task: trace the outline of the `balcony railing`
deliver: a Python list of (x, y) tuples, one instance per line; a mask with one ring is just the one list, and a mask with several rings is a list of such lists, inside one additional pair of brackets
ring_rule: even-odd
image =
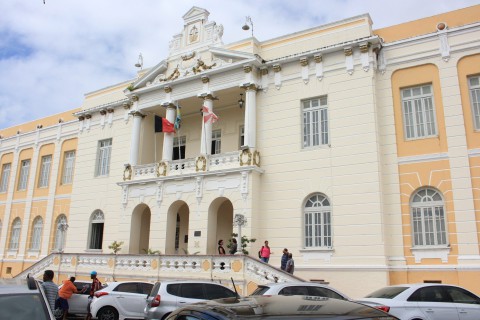
[[(132, 173), (132, 180), (141, 180), (160, 177), (161, 176), (176, 176), (197, 173), (201, 167), (197, 162), (199, 158), (190, 158), (186, 159), (175, 160), (165, 164), (163, 168), (161, 162), (157, 163), (146, 164), (133, 166)], [(232, 152), (210, 155), (205, 158), (205, 171), (213, 172), (237, 168), (241, 166), (240, 157), (240, 151), (234, 151)]]

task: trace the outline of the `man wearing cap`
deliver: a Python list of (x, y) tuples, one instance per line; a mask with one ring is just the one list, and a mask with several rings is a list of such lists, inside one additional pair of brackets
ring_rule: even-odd
[(86, 319), (86, 320), (90, 320), (92, 319), (91, 308), (90, 306), (95, 292), (101, 289), (101, 283), (97, 278), (97, 273), (96, 271), (92, 271), (90, 275), (92, 280), (91, 289), (90, 287), (90, 292), (88, 300), (88, 313)]

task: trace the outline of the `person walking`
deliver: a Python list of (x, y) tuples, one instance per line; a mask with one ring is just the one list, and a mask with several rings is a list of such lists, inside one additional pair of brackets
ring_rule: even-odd
[(223, 255), (225, 255), (225, 250), (223, 246), (223, 241), (221, 238), (218, 242), (218, 254)]
[(63, 320), (66, 320), (69, 308), (68, 299), (70, 299), (73, 294), (79, 292), (74, 284), (75, 278), (76, 277), (72, 277), (68, 280), (64, 280), (62, 285), (58, 292), (58, 305), (61, 310), (62, 310), (63, 314)]
[(288, 262), (288, 257), (289, 253), (287, 248), (284, 248), (283, 250), (283, 254), (281, 260), (281, 270), (286, 270), (287, 260)]
[(234, 254), (237, 252), (237, 242), (236, 238), (232, 238), (231, 243), (230, 250), (229, 248), (229, 253), (233, 255)]
[(294, 272), (294, 262), (292, 253), (289, 253), (288, 256), (288, 260), (286, 266), (286, 270), (288, 273), (293, 274)]
[(272, 253), (268, 244), (270, 243), (266, 240), (265, 239), (264, 243), (259, 252), (259, 256), (262, 261), (266, 263), (270, 262), (269, 261), (270, 256)]
[(90, 289), (88, 301), (87, 310), (87, 316), (85, 320), (90, 320), (92, 319), (91, 308), (91, 304), (95, 292), (101, 289), (101, 282), (98, 280), (96, 271), (92, 271), (91, 274), (92, 283)]
[(53, 281), (54, 275), (54, 271), (50, 270), (45, 270), (43, 276), (43, 281), (42, 286), (46, 296), (48, 302), (52, 312), (55, 310), (55, 303), (57, 299), (58, 295), (58, 287)]

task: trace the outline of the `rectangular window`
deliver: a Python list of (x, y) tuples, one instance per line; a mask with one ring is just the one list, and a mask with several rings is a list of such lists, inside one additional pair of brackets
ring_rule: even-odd
[(20, 233), (21, 229), (21, 225), (19, 224), (14, 224), (13, 228), (12, 229), (9, 247), (9, 250), (18, 250), (19, 246)]
[(109, 173), (111, 153), (112, 143), (112, 139), (105, 139), (107, 140), (103, 140), (99, 141), (98, 146), (98, 150), (96, 168), (96, 172), (95, 176), (107, 176)]
[(245, 145), (245, 127), (242, 125), (239, 130), (239, 149), (243, 146)]
[(34, 250), (40, 250), (41, 240), (43, 225), (41, 221), (34, 224), (32, 237), (31, 248), (29, 249)]
[(480, 76), (477, 76), (469, 78), (469, 82), (470, 94), (471, 100), (472, 114), (474, 125), (475, 130), (480, 130)]
[(41, 162), (40, 174), (38, 182), (38, 188), (43, 188), (48, 187), (51, 167), (52, 157), (51, 155), (47, 155), (42, 157)]
[(173, 146), (173, 160), (185, 159), (186, 143), (186, 136), (182, 136), (180, 137), (174, 137)]
[(20, 175), (19, 177), (18, 186), (17, 190), (25, 190), (27, 187), (28, 178), (29, 174), (30, 163), (30, 159), (26, 160), (22, 160), (21, 163)]
[(221, 130), (213, 130), (212, 133), (212, 139), (211, 154), (220, 154), (221, 152)]
[(67, 184), (71, 184), (73, 180), (74, 167), (75, 161), (75, 151), (66, 151), (64, 155), (64, 159), (62, 177), (61, 184), (63, 185)]
[(331, 222), (330, 211), (324, 211), (320, 212), (309, 212), (305, 213), (305, 247), (327, 247), (331, 249), (332, 245)]
[(4, 193), (7, 192), (8, 188), (9, 176), (10, 178), (11, 164), (9, 163), (4, 163), (2, 167), (2, 171), (0, 183), (0, 193)]
[(435, 112), (433, 101), (432, 85), (425, 85), (411, 88), (403, 89), (401, 93), (402, 95), (402, 107), (404, 124), (405, 138), (408, 139), (416, 139), (435, 136), (437, 135)]
[(102, 249), (104, 223), (92, 223), (92, 227), (91, 232), (92, 232), (90, 242), (90, 249)]
[(303, 108), (303, 146), (304, 148), (322, 145), (329, 145), (329, 138), (327, 96), (314, 99), (306, 100), (302, 102)]

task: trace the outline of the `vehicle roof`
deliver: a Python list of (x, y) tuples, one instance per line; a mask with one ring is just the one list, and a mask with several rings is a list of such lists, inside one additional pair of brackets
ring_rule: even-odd
[(28, 293), (34, 293), (39, 292), (38, 286), (36, 283), (33, 287), (28, 285), (27, 279), (15, 278), (11, 279), (0, 279), (0, 294), (12, 294), (23, 293), (21, 294)]
[(404, 287), (415, 288), (419, 288), (431, 286), (446, 286), (459, 287), (456, 285), (454, 285), (442, 283), (415, 283), (411, 284), (401, 284), (386, 286), (383, 288), (394, 287)]
[(155, 283), (168, 284), (172, 284), (191, 283), (200, 283), (211, 284), (215, 284), (225, 286), (224, 284), (217, 282), (213, 281), (195, 280), (160, 280), (162, 281), (158, 281)]
[(258, 286), (261, 287), (269, 286), (268, 287), (287, 286), (297, 285), (302, 286), (318, 286), (332, 288), (329, 285), (315, 282), (309, 282), (303, 281), (305, 282), (299, 281), (293, 282), (287, 281), (289, 282), (275, 282), (266, 284), (262, 284)]
[[(195, 310), (199, 312), (204, 312), (206, 311), (219, 313), (230, 318), (239, 318), (243, 319), (250, 318), (258, 318), (268, 315), (278, 316), (299, 315), (343, 315), (345, 320), (352, 316), (352, 319), (372, 317), (384, 317), (389, 315), (382, 311), (354, 302), (323, 297), (301, 296), (256, 296), (237, 299), (233, 298), (227, 298), (195, 303), (176, 311), (177, 314), (183, 310)], [(392, 316), (391, 319), (397, 319)]]

